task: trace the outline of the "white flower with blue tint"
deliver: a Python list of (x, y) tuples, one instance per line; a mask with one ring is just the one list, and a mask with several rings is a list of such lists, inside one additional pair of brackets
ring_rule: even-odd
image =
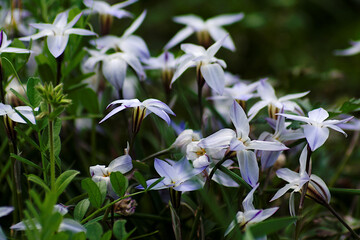
[(22, 54), (27, 53), (31, 53), (31, 51), (27, 49), (17, 48), (13, 47), (9, 47), (12, 41), (8, 40), (7, 37), (7, 36), (3, 30), (1, 30), (0, 35), (0, 55), (3, 53), (18, 53)]
[(206, 50), (204, 47), (192, 44), (182, 44), (181, 48), (186, 54), (182, 56), (179, 61), (179, 65), (177, 68), (171, 81), (171, 85), (190, 67), (197, 67), (207, 84), (217, 93), (222, 94), (224, 90), (225, 80), (224, 72), (223, 68), (226, 68), (226, 64), (225, 61), (216, 58), (215, 55), (218, 51), (224, 42), (227, 36), (224, 37), (216, 42)]
[[(32, 108), (28, 106), (20, 106), (13, 108), (9, 105), (6, 105), (2, 103), (0, 103), (0, 116), (4, 116), (7, 115), (11, 120), (15, 122), (22, 123), (26, 124), (26, 121), (22, 118), (24, 117), (32, 123), (32, 124), (36, 124), (34, 113)], [(23, 117), (19, 115), (16, 111), (18, 111)]]
[[(169, 49), (175, 46), (187, 38), (195, 32), (199, 35), (210, 35), (214, 41), (218, 41), (228, 35), (228, 33), (222, 26), (231, 24), (239, 21), (243, 19), (244, 15), (242, 12), (237, 14), (226, 14), (211, 18), (205, 21), (199, 17), (194, 15), (187, 15), (175, 17), (174, 20), (175, 22), (186, 25), (186, 27), (180, 30), (166, 45), (163, 49)], [(224, 47), (232, 51), (235, 51), (235, 46), (230, 36), (229, 36), (224, 43)], [(204, 40), (208, 42), (208, 39)]]
[(329, 128), (344, 134), (346, 136), (348, 135), (337, 125), (348, 121), (352, 119), (352, 117), (347, 118), (342, 120), (326, 120), (329, 116), (328, 112), (322, 108), (319, 108), (308, 112), (308, 117), (292, 115), (290, 114), (278, 114), (290, 119), (307, 123), (307, 125), (302, 125), (306, 139), (312, 151), (314, 151), (323, 145), (327, 139), (329, 135)]
[(336, 55), (343, 56), (350, 56), (358, 54), (360, 51), (360, 41), (351, 41), (350, 44), (353, 45), (349, 48), (344, 50), (337, 50), (333, 53)]
[[(158, 190), (162, 189), (171, 188), (177, 191), (185, 192), (188, 191), (193, 191), (202, 188), (203, 185), (201, 181), (195, 177), (197, 175), (202, 172), (205, 168), (193, 168), (189, 162), (186, 158), (176, 161), (166, 159), (166, 161), (160, 160), (155, 157), (154, 165), (155, 169), (160, 176), (160, 177), (165, 177), (161, 181), (151, 188), (151, 190)], [(159, 178), (151, 179), (146, 182), (148, 187), (155, 182), (159, 180)], [(138, 186), (137, 189), (145, 189), (141, 186)]]
[(58, 14), (52, 24), (38, 23), (40, 24), (31, 24), (29, 25), (40, 30), (40, 32), (30, 36), (20, 38), (20, 40), (25, 41), (30, 41), (31, 39), (35, 40), (43, 37), (47, 37), (47, 45), (52, 55), (57, 59), (64, 51), (68, 42), (70, 34), (83, 35), (96, 35), (96, 33), (88, 30), (77, 28), (73, 28), (73, 27), (83, 14), (81, 13), (77, 15), (68, 23), (67, 22), (69, 12), (65, 11)]
[(131, 13), (127, 11), (122, 9), (123, 8), (136, 2), (138, 0), (130, 0), (111, 5), (104, 1), (84, 0), (83, 2), (85, 6), (89, 8), (89, 9), (84, 10), (84, 14), (98, 13), (101, 15), (108, 15), (113, 16), (117, 18), (132, 17)]
[(115, 108), (100, 121), (100, 123), (104, 122), (106, 120), (117, 113), (127, 108), (134, 108), (136, 109), (134, 110), (139, 112), (138, 116), (141, 116), (141, 120), (147, 116), (151, 113), (155, 114), (164, 120), (169, 124), (170, 124), (170, 118), (168, 114), (175, 115), (175, 113), (164, 103), (159, 100), (155, 99), (148, 99), (142, 102), (141, 102), (137, 99), (131, 99), (127, 100), (125, 99), (121, 99), (123, 100), (118, 100), (114, 101), (107, 106), (110, 107), (117, 104), (121, 105)]
[(233, 229), (237, 226), (242, 229), (246, 229), (246, 227), (252, 224), (260, 222), (268, 218), (274, 214), (279, 208), (280, 207), (276, 207), (265, 209), (255, 209), (254, 205), (253, 204), (253, 196), (256, 189), (258, 188), (259, 184), (256, 184), (252, 190), (251, 190), (243, 201), (242, 203), (244, 211), (243, 212), (241, 211), (237, 212), (236, 216), (236, 220), (232, 221), (231, 223), (225, 232), (224, 236), (228, 235)]
[(291, 100), (303, 97), (309, 93), (309, 91), (307, 92), (292, 94), (287, 95), (279, 98), (275, 95), (275, 91), (273, 87), (267, 82), (267, 79), (261, 79), (257, 89), (259, 95), (261, 99), (260, 101), (256, 103), (250, 108), (248, 112), (249, 120), (253, 119), (260, 110), (267, 106), (268, 106), (269, 113), (272, 118), (275, 118), (275, 114), (282, 108), (286, 111), (294, 112), (296, 113), (303, 114), (303, 112), (299, 105)]

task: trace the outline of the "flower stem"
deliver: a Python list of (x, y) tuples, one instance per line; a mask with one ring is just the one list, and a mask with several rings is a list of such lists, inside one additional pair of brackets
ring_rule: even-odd
[(172, 146), (168, 148), (157, 152), (146, 157), (140, 160), (142, 162), (143, 162), (150, 159), (166, 154), (172, 150), (173, 148)]
[(200, 116), (199, 117), (200, 128), (202, 133), (203, 131), (203, 122), (202, 120), (203, 116), (203, 112), (202, 95), (202, 90), (205, 83), (205, 81), (201, 73), (201, 62), (197, 67), (197, 75), (198, 93), (198, 104)]
[(334, 186), (334, 185), (336, 181), (339, 177), (347, 163), (359, 139), (360, 133), (360, 131), (355, 131), (354, 135), (352, 137), (350, 144), (345, 153), (344, 157), (342, 158), (340, 166), (338, 167), (336, 172), (331, 179), (329, 184), (329, 188)]
[(64, 55), (64, 53), (61, 54), (61, 55), (56, 58), (57, 66), (57, 71), (56, 86), (59, 84), (60, 84), (62, 75), (61, 70), (61, 66), (63, 61)]
[(126, 195), (115, 200), (107, 204), (101, 208), (98, 209), (91, 214), (87, 217), (81, 221), (81, 224), (83, 224), (94, 217), (96, 215), (102, 211), (113, 205), (118, 202), (124, 199), (140, 194), (146, 192), (144, 189), (143, 191), (137, 192), (130, 194)]
[(55, 162), (54, 149), (54, 145), (53, 126), (53, 121), (50, 117), (50, 116), (52, 112), (52, 108), (50, 104), (48, 105), (49, 117), (48, 129), (49, 135), (49, 143), (50, 161), (50, 174), (51, 190), (54, 191), (55, 191)]
[[(312, 171), (311, 164), (311, 159), (312, 151), (309, 145), (307, 145), (307, 149), (308, 155), (307, 153), (306, 167), (306, 171), (309, 176), (311, 176), (311, 169)], [(306, 182), (303, 187), (301, 196), (299, 206), (299, 212), (303, 208), (305, 196), (306, 194), (309, 182)]]

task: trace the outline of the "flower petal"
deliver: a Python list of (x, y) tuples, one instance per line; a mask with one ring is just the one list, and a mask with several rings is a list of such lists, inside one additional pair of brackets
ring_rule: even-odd
[(196, 31), (202, 30), (204, 28), (205, 24), (205, 22), (199, 17), (195, 15), (186, 15), (182, 16), (178, 16), (173, 18), (173, 20), (174, 22), (190, 26), (191, 27)]
[(121, 90), (126, 76), (127, 64), (122, 58), (106, 58), (103, 62), (102, 71), (105, 77), (117, 91)]
[(48, 36), (47, 39), (47, 43), (49, 50), (54, 57), (56, 58), (60, 56), (64, 51), (66, 47), (69, 37), (68, 35), (57, 35), (53, 36)]
[(220, 39), (216, 40), (216, 42), (209, 47), (206, 51), (208, 58), (211, 58), (215, 56), (215, 55), (222, 46), (224, 42), (228, 37), (229, 35), (227, 34), (223, 36)]
[(89, 30), (77, 28), (73, 28), (65, 30), (64, 34), (71, 35), (69, 34), (83, 35), (88, 36), (93, 35), (97, 35), (97, 34)]
[(247, 117), (242, 107), (235, 101), (233, 101), (233, 102), (230, 109), (230, 118), (236, 129), (238, 137), (242, 137), (243, 133), (245, 136), (243, 137), (248, 137), (250, 130), (249, 122)]
[(312, 151), (316, 151), (315, 150), (323, 145), (327, 139), (329, 135), (329, 129), (325, 127), (320, 127), (312, 125), (305, 125), (303, 126), (302, 126), (304, 130), (304, 134), (309, 145)]
[(242, 204), (245, 212), (252, 210), (254, 210), (255, 209), (253, 205), (253, 195), (257, 188), (258, 188), (259, 184), (259, 183), (254, 186), (253, 186), (252, 190), (248, 193), (246, 197), (243, 201)]
[(133, 168), (132, 161), (130, 155), (123, 155), (111, 161), (108, 167), (108, 171), (111, 172), (116, 172), (118, 171), (124, 174), (124, 173), (128, 172)]
[(263, 150), (270, 151), (281, 151), (289, 149), (283, 144), (279, 142), (262, 141), (258, 140), (253, 140), (248, 143), (245, 144), (246, 148), (249, 149)]
[(134, 21), (128, 29), (126, 29), (125, 33), (124, 31), (123, 37), (127, 37), (134, 33), (142, 23), (146, 16), (147, 11), (145, 9), (140, 16)]
[(287, 184), (276, 192), (276, 193), (270, 201), (270, 202), (275, 200), (282, 196), (283, 195), (290, 189), (295, 185), (291, 183), (289, 183)]
[(336, 55), (343, 56), (351, 56), (356, 54), (360, 52), (360, 41), (356, 41), (351, 42), (351, 44), (352, 46), (350, 48), (343, 50), (338, 50), (334, 51), (335, 56)]
[(202, 138), (198, 144), (201, 148), (225, 148), (229, 147), (231, 139), (232, 140), (236, 136), (234, 131), (231, 129), (229, 129), (225, 128), (218, 131), (203, 139)]
[(210, 64), (202, 65), (200, 69), (201, 73), (203, 76), (207, 84), (216, 92), (222, 95), (224, 90), (225, 80), (224, 72), (221, 66), (220, 65), (215, 63), (216, 64)]
[(308, 94), (311, 91), (307, 91), (307, 92), (292, 94), (287, 95), (279, 98), (278, 100), (281, 102), (288, 101), (288, 100), (297, 99), (302, 97)]
[[(208, 29), (211, 37), (216, 41), (220, 40), (225, 37), (226, 38), (222, 44), (223, 47), (228, 49), (232, 51), (235, 51), (236, 49), (233, 41), (231, 37), (227, 31), (220, 27), (214, 26), (210, 27)], [(229, 36), (227, 37), (225, 36)]]
[(237, 153), (237, 157), (239, 164), (241, 175), (244, 180), (251, 186), (253, 187), (257, 184), (259, 177), (259, 169), (255, 154), (255, 153), (251, 151), (244, 150), (242, 151), (238, 151)]
[(125, 109), (126, 107), (123, 105), (120, 106), (115, 108), (100, 121), (99, 124), (100, 124), (117, 113)]
[(164, 46), (164, 50), (166, 50), (170, 49), (178, 44), (190, 36), (194, 32), (193, 28), (189, 27), (185, 27), (175, 34), (175, 36)]
[(327, 111), (322, 108), (317, 108), (319, 109), (315, 109), (309, 112), (308, 113), (309, 119), (316, 122), (321, 123), (326, 119), (330, 116), (329, 115)]
[(176, 176), (176, 172), (173, 166), (168, 163), (165, 161), (155, 158), (154, 163), (155, 170), (156, 170), (158, 174), (162, 177), (164, 177), (168, 179), (172, 179)]
[(9, 214), (14, 210), (14, 207), (10, 206), (10, 207), (3, 206), (5, 207), (0, 207), (0, 218)]

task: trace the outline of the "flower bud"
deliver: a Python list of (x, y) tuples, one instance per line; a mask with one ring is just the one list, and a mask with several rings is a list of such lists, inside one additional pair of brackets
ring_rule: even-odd
[[(115, 204), (114, 209), (115, 207), (115, 213), (117, 213), (121, 215), (128, 216), (134, 214), (137, 204), (136, 200), (135, 200), (130, 197), (121, 200)], [(127, 192), (127, 194), (125, 196), (129, 194)]]

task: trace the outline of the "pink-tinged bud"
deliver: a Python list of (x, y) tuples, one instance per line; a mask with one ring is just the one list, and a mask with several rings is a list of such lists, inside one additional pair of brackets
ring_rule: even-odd
[[(115, 204), (114, 209), (115, 207), (115, 213), (117, 213), (121, 215), (127, 216), (131, 215), (135, 213), (135, 211), (137, 204), (136, 200), (135, 200), (130, 197), (122, 200), (121, 200)], [(127, 192), (127, 194), (125, 196), (129, 194)]]

